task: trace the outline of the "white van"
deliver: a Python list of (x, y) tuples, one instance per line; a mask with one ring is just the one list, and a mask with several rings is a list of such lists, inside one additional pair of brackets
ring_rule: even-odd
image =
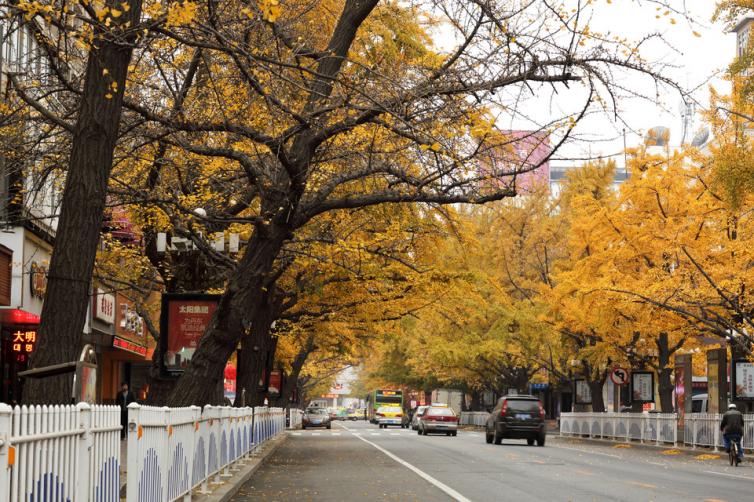
[(708, 413), (708, 394), (699, 394), (692, 397), (692, 408), (691, 413)]

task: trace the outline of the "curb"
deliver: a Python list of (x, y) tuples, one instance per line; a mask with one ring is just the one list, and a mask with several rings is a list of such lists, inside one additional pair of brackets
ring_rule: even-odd
[[(711, 448), (701, 446), (696, 448), (689, 447), (684, 445), (675, 445), (667, 443), (663, 443), (659, 445), (655, 443), (643, 443), (635, 441), (626, 442), (624, 441), (615, 441), (607, 439), (594, 438), (574, 436), (564, 436), (557, 433), (551, 435), (561, 441), (569, 441), (576, 444), (581, 443), (589, 443), (597, 445), (630, 445), (631, 448), (660, 452), (664, 450), (677, 450), (685, 456), (694, 457), (705, 454), (719, 455), (727, 458), (727, 453), (722, 449), (716, 452)], [(754, 458), (744, 450), (745, 454), (743, 460), (744, 463), (754, 463)]]
[(260, 467), (265, 463), (266, 459), (274, 453), (288, 438), (289, 434), (286, 432), (279, 437), (271, 440), (257, 455), (251, 457), (247, 464), (243, 466), (241, 470), (209, 494), (192, 496), (192, 500), (199, 502), (227, 502), (238, 493), (243, 485), (248, 482)]

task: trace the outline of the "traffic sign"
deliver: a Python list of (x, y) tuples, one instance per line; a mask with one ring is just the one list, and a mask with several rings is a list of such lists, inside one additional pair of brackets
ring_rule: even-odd
[(615, 367), (611, 372), (610, 377), (613, 383), (620, 386), (628, 384), (629, 380), (629, 372), (623, 368)]

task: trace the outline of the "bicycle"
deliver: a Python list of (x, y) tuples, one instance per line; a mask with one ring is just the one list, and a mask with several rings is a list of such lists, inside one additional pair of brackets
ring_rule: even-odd
[(732, 439), (730, 441), (729, 456), (730, 466), (738, 466), (740, 462), (738, 451), (738, 445), (736, 440)]

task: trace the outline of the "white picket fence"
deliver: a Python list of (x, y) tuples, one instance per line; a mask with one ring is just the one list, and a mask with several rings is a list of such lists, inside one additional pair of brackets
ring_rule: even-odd
[(291, 408), (287, 410), (289, 415), (288, 426), (289, 429), (297, 429), (301, 427), (303, 420), (303, 414), (304, 414), (303, 410), (295, 408)]
[[(720, 429), (720, 425), (722, 418), (722, 414), (699, 414), (686, 415), (683, 426), (684, 432), (684, 443), (693, 447), (700, 446), (710, 447), (717, 450), (723, 447), (723, 439)], [(745, 449), (754, 449), (754, 415), (748, 414), (744, 416), (744, 434), (742, 444)]]
[(9, 502), (46, 501), (84, 501), (119, 502), (120, 432), (120, 409), (116, 406), (92, 406), (84, 403), (73, 406), (25, 406), (12, 408), (5, 404), (0, 404), (0, 500)]
[[(644, 442), (683, 444), (694, 447), (700, 446), (718, 449), (723, 446), (723, 439), (719, 429), (722, 418), (722, 414), (689, 414), (685, 416), (682, 429), (684, 437), (678, 437), (678, 419), (676, 414), (650, 413), (562, 413), (560, 419), (560, 434), (567, 436), (586, 436), (593, 438), (624, 440), (636, 440)], [(745, 427), (743, 445), (745, 449), (754, 449), (754, 415), (744, 415)]]
[(488, 412), (481, 411), (479, 412), (461, 412), (459, 424), (462, 425), (485, 426), (487, 420), (489, 416)]
[(285, 431), (285, 409), (259, 407), (253, 408), (205, 407), (203, 413), (199, 407), (169, 408), (141, 406), (135, 403), (129, 405), (126, 502), (169, 502), (180, 499), (190, 500), (192, 490), (199, 489), (199, 493), (208, 493), (209, 481), (220, 482), (221, 478), (230, 476), (235, 463), (242, 460), (267, 441)]
[(618, 439), (627, 441), (636, 440), (644, 442), (667, 443), (677, 444), (677, 422), (675, 414), (655, 413), (651, 414), (637, 413), (562, 413), (560, 419), (560, 435), (588, 436), (592, 438)]

